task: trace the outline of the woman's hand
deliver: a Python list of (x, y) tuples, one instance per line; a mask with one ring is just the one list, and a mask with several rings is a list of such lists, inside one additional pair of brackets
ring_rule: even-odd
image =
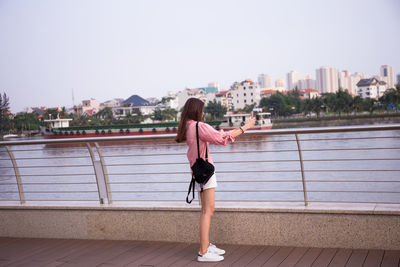
[(254, 127), (255, 123), (255, 118), (253, 117), (248, 121), (247, 121), (243, 128), (245, 128), (244, 130), (246, 131), (247, 130)]
[(251, 112), (251, 119), (245, 123), (247, 124), (244, 125), (244, 127), (242, 127), (245, 131), (249, 129), (254, 127), (255, 123), (255, 118), (253, 116), (253, 112)]
[(244, 131), (246, 131), (251, 128), (254, 127), (256, 119), (253, 117), (253, 113), (250, 114), (252, 114), (251, 119), (247, 121), (245, 125), (231, 132), (231, 136), (235, 138), (240, 135), (244, 133)]

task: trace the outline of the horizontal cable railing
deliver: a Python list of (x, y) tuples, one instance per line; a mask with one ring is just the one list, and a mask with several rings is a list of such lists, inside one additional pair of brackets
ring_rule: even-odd
[[(214, 158), (218, 182), (216, 202), (293, 202), (302, 203), (306, 206), (310, 203), (369, 203), (400, 204), (400, 125), (374, 125), (369, 126), (335, 127), (299, 129), (248, 131), (245, 136), (237, 138), (236, 143), (226, 146), (212, 146), (211, 153)], [(109, 204), (144, 202), (184, 202), (191, 177), (189, 165), (186, 158), (186, 144), (177, 144), (173, 142), (174, 133), (165, 135), (48, 139), (6, 141), (0, 142), (0, 203), (13, 202), (23, 204), (33, 202), (69, 202)]]

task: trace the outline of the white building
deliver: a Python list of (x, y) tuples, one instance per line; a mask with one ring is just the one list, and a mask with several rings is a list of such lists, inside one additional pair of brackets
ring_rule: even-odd
[(310, 89), (316, 89), (316, 81), (313, 79), (312, 79), (311, 75), (307, 75), (306, 77), (302, 78), (300, 78), (297, 82), (297, 86), (299, 90)]
[(211, 92), (206, 94), (206, 99), (205, 104), (206, 106), (208, 102), (214, 102), (212, 101), (216, 100), (216, 92)]
[(387, 84), (387, 88), (390, 89), (395, 87), (395, 78), (394, 71), (392, 67), (388, 65), (382, 65), (380, 69), (380, 76), (385, 78), (384, 79), (384, 80)]
[(316, 98), (320, 96), (318, 91), (316, 89), (308, 88), (309, 89), (304, 89), (300, 90), (301, 95), (303, 98), (304, 99), (311, 99)]
[(296, 71), (292, 71), (288, 73), (287, 74), (287, 90), (294, 90), (297, 85), (297, 83), (300, 78), (300, 76), (298, 72)]
[(216, 101), (220, 103), (221, 103), (221, 105), (227, 108), (227, 111), (232, 111), (233, 109), (233, 99), (231, 91), (225, 90), (227, 91), (220, 91), (215, 95), (216, 97)]
[(168, 108), (179, 110), (178, 108), (179, 106), (179, 102), (178, 95), (172, 92), (168, 92), (167, 96), (165, 97), (163, 97), (163, 103), (167, 109)]
[(387, 88), (386, 87), (386, 82), (382, 81), (377, 80), (379, 79), (373, 78), (369, 78), (371, 79), (361, 79), (357, 84), (358, 89), (357, 94), (359, 96), (363, 98), (372, 98), (377, 99), (383, 95)]
[(338, 84), (338, 73), (337, 69), (328, 67), (322, 67), (316, 70), (316, 88), (321, 94), (328, 93), (333, 93), (337, 92), (339, 87)]
[(180, 110), (185, 104), (188, 99), (193, 97), (201, 99), (203, 102), (207, 103), (207, 98), (204, 90), (194, 89), (186, 89), (181, 91), (177, 93), (178, 103), (178, 110)]
[(132, 116), (137, 116), (137, 113), (140, 111), (142, 115), (151, 115), (153, 114), (155, 109), (159, 107), (156, 106), (121, 106), (117, 107), (113, 107), (112, 110), (113, 116), (116, 118), (121, 118), (125, 117), (129, 114)]
[(258, 84), (260, 88), (267, 88), (271, 87), (271, 80), (269, 75), (267, 74), (260, 74), (258, 77)]
[(125, 100), (121, 98), (113, 98), (115, 99), (104, 101), (106, 102), (101, 103), (100, 108), (102, 109), (106, 107), (112, 108), (114, 107), (121, 106), (123, 101)]
[(239, 84), (236, 84), (234, 88), (231, 91), (234, 109), (241, 109), (248, 105), (256, 104), (256, 107), (259, 103), (261, 98), (260, 95), (260, 89), (258, 85), (251, 80), (247, 79)]
[(84, 115), (82, 114), (91, 115), (96, 114), (100, 109), (100, 104), (98, 100), (92, 98), (89, 100), (83, 100), (81, 105), (75, 106), (74, 107), (74, 112), (78, 114), (79, 115)]

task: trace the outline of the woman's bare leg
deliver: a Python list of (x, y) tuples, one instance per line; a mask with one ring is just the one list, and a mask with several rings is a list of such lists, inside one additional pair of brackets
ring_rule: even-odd
[(209, 234), (211, 219), (214, 212), (215, 206), (215, 188), (209, 188), (200, 193), (200, 197), (201, 201), (202, 209), (200, 221), (200, 251), (201, 255), (206, 253), (209, 246)]

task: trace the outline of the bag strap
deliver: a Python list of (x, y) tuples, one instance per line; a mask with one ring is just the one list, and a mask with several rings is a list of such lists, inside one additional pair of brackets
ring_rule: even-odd
[[(192, 179), (189, 186), (187, 198), (186, 196), (186, 201), (188, 204), (192, 204), (191, 203), (195, 197), (195, 180), (192, 174)], [(189, 202), (189, 197), (191, 190), (192, 192), (192, 198)]]
[[(196, 134), (197, 144), (198, 158), (200, 158), (199, 140), (198, 130), (198, 126), (199, 122), (197, 120), (196, 127)], [(205, 159), (208, 160), (208, 150), (207, 145), (206, 143), (206, 148)]]

